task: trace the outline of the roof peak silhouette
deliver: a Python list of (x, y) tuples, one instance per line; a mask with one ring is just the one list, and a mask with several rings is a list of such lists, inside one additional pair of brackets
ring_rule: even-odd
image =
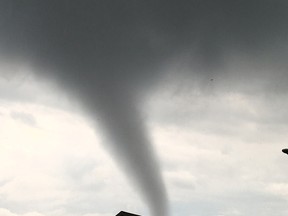
[(115, 216), (141, 216), (136, 214), (135, 214), (123, 211), (121, 211)]

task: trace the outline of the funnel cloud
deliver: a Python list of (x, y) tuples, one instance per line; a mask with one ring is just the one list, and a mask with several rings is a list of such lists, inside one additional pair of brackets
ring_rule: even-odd
[[(210, 0), (179, 1), (175, 2), (159, 1), (100, 1), (52, 0), (48, 1), (30, 0), (25, 1), (15, 0), (0, 0), (0, 55), (3, 60), (26, 62), (33, 67), (36, 76), (40, 79), (49, 79), (68, 92), (84, 105), (85, 110), (100, 124), (107, 140), (107, 147), (131, 177), (131, 181), (138, 187), (153, 216), (168, 216), (168, 198), (157, 157), (143, 121), (143, 98), (165, 73), (163, 68), (173, 60), (187, 69), (187, 74), (192, 80), (196, 79), (214, 81), (218, 77), (228, 77), (223, 83), (237, 80), (237, 75), (226, 69), (232, 55), (237, 64), (253, 64), (257, 70), (245, 71), (243, 75), (247, 80), (259, 76), (272, 77), (271, 82), (272, 87), (279, 80), (287, 80), (288, 76), (283, 73), (287, 68), (287, 47), (282, 45), (287, 43), (287, 15), (288, 9), (286, 1), (259, 1), (255, 0), (233, 1), (226, 0), (216, 1)], [(258, 73), (266, 64), (275, 75)], [(276, 87), (287, 90), (285, 85)]]

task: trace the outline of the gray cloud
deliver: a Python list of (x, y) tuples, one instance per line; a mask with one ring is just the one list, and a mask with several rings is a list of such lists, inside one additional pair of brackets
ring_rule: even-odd
[(101, 116), (99, 121), (107, 137), (108, 148), (119, 160), (134, 182), (139, 188), (148, 204), (153, 215), (165, 216), (167, 212), (167, 197), (158, 162), (147, 134), (142, 115), (142, 90), (149, 90), (163, 74), (162, 69), (167, 63), (176, 61), (180, 68), (185, 68), (189, 77), (194, 80), (203, 88), (206, 79), (220, 80), (219, 89), (249, 91), (281, 92), (288, 89), (285, 84), (288, 78), (285, 72), (287, 68), (287, 1), (227, 1), (182, 1), (178, 2), (156, 1), (116, 1), (112, 2), (102, 1), (75, 1), (71, 0), (55, 1), (40, 1), (36, 0), (22, 1), (2, 0), (0, 4), (0, 41), (1, 57), (14, 60), (29, 62), (40, 79), (51, 79), (85, 105), (85, 109), (93, 117), (96, 110)]
[(13, 119), (21, 122), (28, 125), (29, 126), (33, 127), (37, 126), (37, 122), (34, 116), (30, 114), (21, 112), (11, 112), (10, 115), (12, 119), (13, 117)]
[(4, 186), (11, 181), (13, 180), (9, 179), (4, 179), (2, 180), (1, 178), (0, 183), (0, 188)]

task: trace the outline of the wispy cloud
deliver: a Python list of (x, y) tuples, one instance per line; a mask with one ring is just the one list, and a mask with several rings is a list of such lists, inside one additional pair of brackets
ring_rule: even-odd
[(10, 114), (11, 118), (17, 121), (21, 121), (20, 122), (32, 127), (36, 127), (37, 126), (37, 122), (35, 118), (32, 114), (28, 113), (12, 111)]

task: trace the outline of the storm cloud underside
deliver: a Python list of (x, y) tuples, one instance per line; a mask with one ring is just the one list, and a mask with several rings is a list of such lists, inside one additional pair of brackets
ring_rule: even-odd
[[(143, 120), (143, 96), (165, 74), (164, 66), (173, 60), (189, 70), (187, 75), (193, 80), (198, 79), (202, 80), (220, 77), (231, 77), (223, 82), (239, 83), (232, 72), (226, 69), (230, 56), (234, 54), (239, 64), (253, 63), (258, 70), (241, 71), (245, 81), (255, 77), (261, 80), (271, 78), (271, 86), (280, 80), (287, 81), (287, 16), (288, 9), (286, 1), (258, 1), (254, 0), (234, 1), (179, 1), (175, 2), (159, 1), (85, 1), (64, 0), (60, 1), (19, 0), (0, 0), (0, 51), (1, 61), (27, 62), (34, 70), (39, 79), (50, 79), (73, 96), (84, 105), (85, 109), (102, 127), (107, 137), (108, 148), (120, 162), (141, 192), (154, 216), (163, 216), (168, 214), (168, 200), (157, 158), (149, 139)], [(268, 67), (269, 71), (262, 74), (261, 69)], [(278, 87), (286, 91), (285, 85)]]

